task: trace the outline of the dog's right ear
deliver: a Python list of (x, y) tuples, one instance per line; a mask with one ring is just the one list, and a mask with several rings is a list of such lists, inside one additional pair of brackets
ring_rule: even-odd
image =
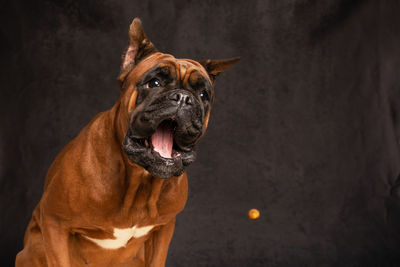
[(157, 50), (147, 36), (142, 27), (141, 19), (135, 18), (132, 22), (130, 26), (129, 33), (129, 46), (126, 51), (122, 56), (121, 72), (118, 78), (118, 82), (122, 83), (126, 76), (130, 71), (129, 66), (135, 65), (142, 59), (153, 53), (157, 52)]
[(235, 64), (240, 60), (240, 57), (237, 57), (233, 58), (216, 60), (212, 60), (208, 59), (209, 60), (202, 60), (198, 62), (206, 69), (206, 70), (213, 84), (215, 83), (215, 80), (218, 75), (222, 72), (231, 67)]

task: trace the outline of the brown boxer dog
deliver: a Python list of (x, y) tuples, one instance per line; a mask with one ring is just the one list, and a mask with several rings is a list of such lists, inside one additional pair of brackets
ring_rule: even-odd
[(129, 30), (129, 46), (123, 58), (120, 77), (121, 95), (111, 110), (99, 114), (65, 147), (52, 164), (47, 174), (43, 196), (35, 209), (24, 238), (24, 249), (17, 255), (16, 266), (47, 266), (56, 267), (79, 266), (164, 266), (168, 248), (174, 229), (176, 215), (183, 210), (187, 198), (188, 184), (185, 168), (196, 159), (195, 145), (206, 129), (214, 96), (213, 85), (216, 75), (236, 63), (238, 59), (196, 61), (188, 59), (177, 59), (170, 55), (158, 52), (144, 32), (139, 19), (134, 19)]

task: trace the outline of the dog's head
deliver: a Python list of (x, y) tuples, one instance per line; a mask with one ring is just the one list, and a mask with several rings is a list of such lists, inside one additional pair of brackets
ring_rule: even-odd
[(207, 127), (211, 108), (214, 98), (214, 82), (217, 75), (237, 62), (238, 58), (223, 60), (210, 60), (198, 61), (187, 59), (177, 59), (171, 55), (159, 53), (143, 31), (140, 20), (135, 18), (130, 26), (129, 35), (129, 46), (122, 59), (121, 73), (119, 77), (121, 88), (121, 112), (125, 114), (126, 123), (123, 150), (131, 161), (143, 167), (153, 175), (160, 178), (167, 178), (182, 175), (185, 167), (192, 163), (196, 157), (195, 146), (200, 137), (204, 134)]

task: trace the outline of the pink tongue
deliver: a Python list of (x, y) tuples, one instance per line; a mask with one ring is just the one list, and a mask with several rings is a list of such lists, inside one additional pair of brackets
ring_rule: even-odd
[(151, 137), (151, 140), (154, 150), (158, 152), (162, 157), (166, 158), (170, 158), (172, 157), (173, 137), (173, 133), (171, 128), (167, 126), (160, 125), (156, 131)]

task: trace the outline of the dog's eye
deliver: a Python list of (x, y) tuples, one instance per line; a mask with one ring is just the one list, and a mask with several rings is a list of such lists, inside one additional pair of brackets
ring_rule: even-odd
[(146, 85), (146, 87), (150, 88), (159, 87), (161, 86), (161, 83), (158, 79), (154, 78), (150, 80)]
[(208, 96), (207, 92), (205, 90), (200, 93), (200, 98), (203, 100), (201, 101), (205, 101), (209, 99)]

